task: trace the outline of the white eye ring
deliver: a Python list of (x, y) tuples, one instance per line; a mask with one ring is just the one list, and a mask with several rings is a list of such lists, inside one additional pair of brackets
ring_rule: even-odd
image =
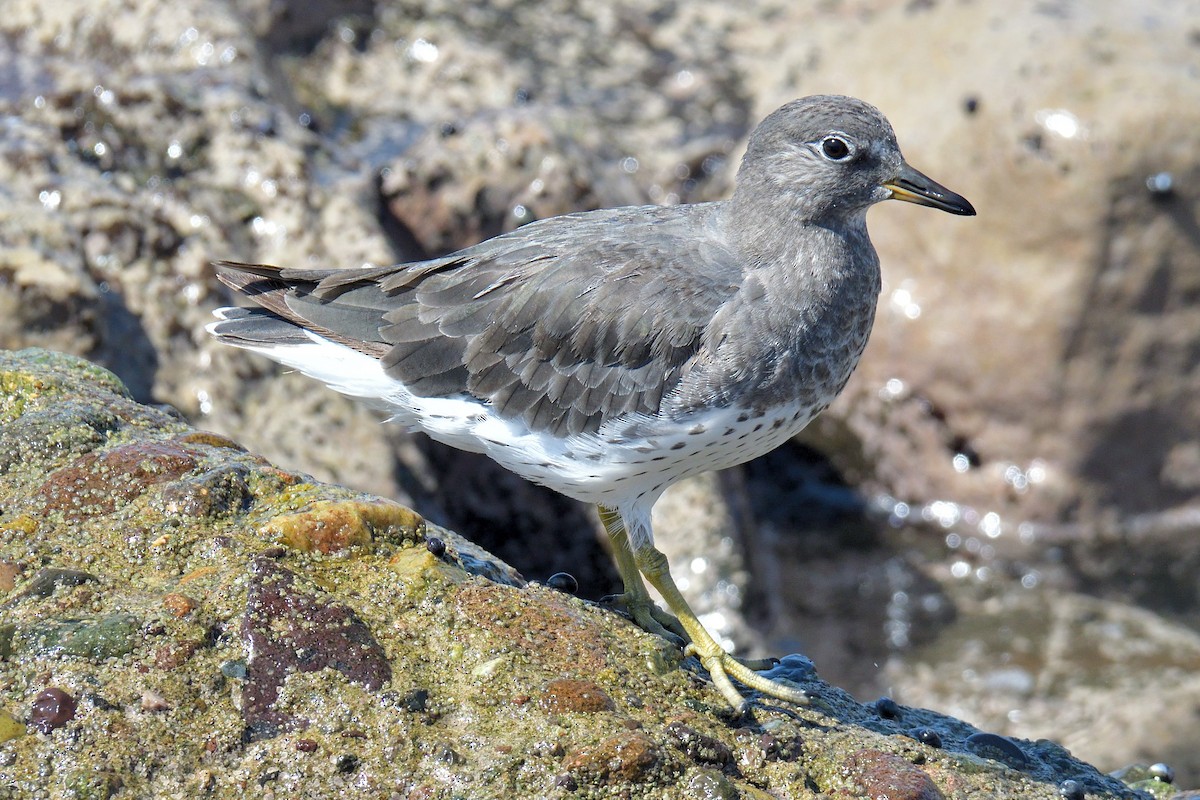
[(845, 161), (853, 155), (854, 150), (843, 137), (831, 135), (826, 137), (821, 141), (820, 146), (821, 151), (825, 158), (832, 161)]

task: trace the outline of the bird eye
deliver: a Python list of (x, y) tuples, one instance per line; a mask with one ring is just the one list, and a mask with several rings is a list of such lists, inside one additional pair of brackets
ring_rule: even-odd
[(841, 138), (834, 136), (829, 136), (822, 140), (821, 144), (821, 148), (824, 155), (831, 160), (838, 161), (844, 160), (850, 155), (851, 151), (850, 146)]

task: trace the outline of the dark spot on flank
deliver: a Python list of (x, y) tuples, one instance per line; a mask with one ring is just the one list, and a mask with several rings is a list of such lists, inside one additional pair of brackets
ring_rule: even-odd
[(772, 424), (772, 430), (776, 430), (780, 428), (784, 423), (784, 419), (776, 419)]
[(732, 435), (735, 431), (735, 428), (730, 427), (732, 428), (727, 428), (724, 433), (723, 436), (728, 436)]
[(655, 462), (658, 462), (666, 460), (666, 456), (664, 456), (660, 455), (653, 458), (651, 460)]
[(685, 447), (685, 442), (679, 442), (671, 446), (670, 450), (679, 450)]
[(754, 426), (753, 431), (753, 432), (757, 432), (761, 430), (764, 426), (764, 423), (759, 423)]
[(747, 411), (742, 413), (737, 416), (737, 422), (745, 422), (750, 419), (750, 415)]

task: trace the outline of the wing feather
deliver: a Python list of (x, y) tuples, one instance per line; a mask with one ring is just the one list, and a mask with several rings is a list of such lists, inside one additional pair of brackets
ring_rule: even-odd
[(605, 420), (627, 413), (656, 413), (699, 349), (713, 315), (735, 294), (742, 279), (738, 263), (709, 232), (705, 205), (682, 210), (646, 207), (575, 214), (536, 222), (443, 259), (406, 265), (335, 271), (287, 270), (261, 266), (223, 264), (218, 269), (222, 279), (289, 321), (379, 356), (385, 371), (422, 397), (468, 393), (491, 403), (499, 413), (521, 418), (530, 429), (563, 435), (596, 430)]

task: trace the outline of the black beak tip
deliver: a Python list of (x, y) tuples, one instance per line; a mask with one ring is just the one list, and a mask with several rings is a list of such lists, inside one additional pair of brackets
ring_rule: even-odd
[(947, 209), (951, 213), (963, 216), (977, 216), (976, 210), (972, 204), (964, 198), (959, 196), (954, 208)]

